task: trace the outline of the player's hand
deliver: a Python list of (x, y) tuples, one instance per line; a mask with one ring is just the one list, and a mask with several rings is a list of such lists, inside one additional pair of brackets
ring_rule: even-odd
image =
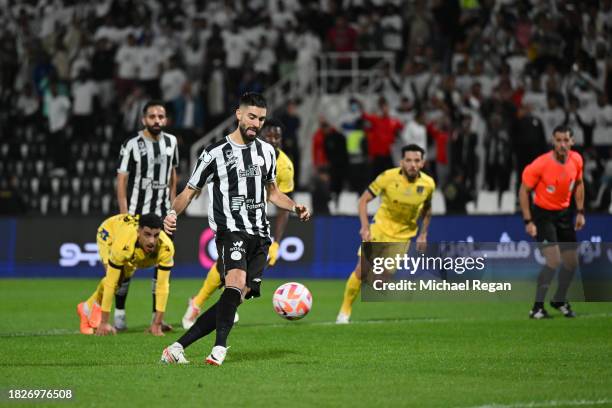
[(274, 266), (278, 259), (279, 251), (280, 246), (278, 242), (275, 241), (270, 245), (268, 255), (268, 267), (270, 267)]
[(100, 325), (96, 330), (95, 334), (98, 336), (115, 335), (116, 335), (116, 329), (108, 323), (100, 323)]
[(165, 216), (163, 223), (164, 225), (164, 230), (167, 234), (172, 235), (176, 229), (176, 223), (177, 219), (176, 214), (171, 213)]
[(532, 222), (529, 222), (525, 227), (526, 233), (533, 238), (535, 238), (537, 234), (537, 229), (536, 225)]
[(296, 204), (295, 207), (295, 211), (301, 221), (304, 222), (309, 220), (311, 216), (311, 214), (309, 210), (306, 206), (300, 204)]
[(416, 250), (419, 252), (425, 252), (427, 247), (427, 234), (419, 234), (416, 241)]
[(371, 240), (371, 236), (369, 226), (365, 226), (367, 227), (362, 227), (360, 230), (360, 235), (363, 242), (368, 242)]
[(584, 214), (580, 214), (580, 213), (576, 215), (575, 226), (575, 230), (578, 231), (582, 229), (586, 223)]
[(162, 330), (162, 324), (158, 324), (152, 323), (148, 330), (147, 331), (154, 336), (160, 336), (158, 337), (164, 336), (164, 334)]

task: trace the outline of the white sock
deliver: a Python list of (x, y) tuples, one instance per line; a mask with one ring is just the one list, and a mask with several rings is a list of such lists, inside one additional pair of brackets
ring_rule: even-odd
[(175, 342), (169, 347), (183, 349), (183, 347), (180, 343), (176, 342)]
[(114, 316), (117, 317), (125, 317), (126, 314), (125, 309), (118, 309), (116, 308), (114, 312)]

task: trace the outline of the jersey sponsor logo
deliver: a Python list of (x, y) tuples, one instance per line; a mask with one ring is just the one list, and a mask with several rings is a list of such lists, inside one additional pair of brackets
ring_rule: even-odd
[(239, 211), (245, 201), (245, 196), (232, 196), (231, 199), (231, 211), (234, 212)]
[(257, 156), (256, 160), (255, 161), (258, 166), (264, 166), (265, 162), (264, 158), (260, 156)]
[(551, 185), (548, 185), (546, 188), (546, 190), (547, 192), (552, 194), (553, 193), (554, 193), (556, 189), (555, 186)]
[(138, 140), (138, 148), (141, 156), (145, 156), (147, 153), (146, 145), (144, 141), (142, 140)]
[(208, 164), (209, 163), (212, 161), (212, 156), (207, 152), (205, 152), (203, 158), (204, 163)]
[(141, 183), (142, 189), (145, 189), (150, 188), (154, 190), (158, 190), (167, 188), (167, 186), (165, 183), (161, 183), (156, 180), (148, 179), (150, 178), (142, 178)]
[(250, 164), (245, 170), (239, 170), (239, 176), (244, 178), (249, 177), (257, 177), (261, 176), (261, 171), (259, 166), (257, 165)]
[(247, 199), (245, 205), (247, 210), (254, 210), (264, 208), (265, 204), (264, 202), (256, 202), (255, 199)]
[(233, 242), (233, 245), (236, 247), (241, 247), (243, 245), (243, 241), (235, 241), (237, 242)]

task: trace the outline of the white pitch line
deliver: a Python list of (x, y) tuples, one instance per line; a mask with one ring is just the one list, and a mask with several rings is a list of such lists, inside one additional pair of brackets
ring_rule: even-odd
[(469, 408), (528, 408), (551, 407), (573, 406), (596, 405), (602, 405), (612, 403), (612, 399), (584, 400), (564, 400), (556, 401), (558, 400), (542, 401), (536, 402), (536, 401), (520, 403), (506, 404), (489, 404), (471, 407)]

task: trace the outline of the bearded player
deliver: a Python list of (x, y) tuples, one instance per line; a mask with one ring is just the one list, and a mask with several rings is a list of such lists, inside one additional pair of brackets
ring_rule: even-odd
[[(416, 236), (419, 229), (417, 222), (422, 217), (420, 232), (417, 238), (417, 249), (423, 250), (427, 241), (427, 233), (431, 218), (431, 201), (435, 186), (434, 179), (421, 171), (424, 165), (424, 151), (419, 145), (411, 144), (402, 148), (402, 158), (398, 167), (387, 170), (380, 174), (369, 186), (359, 199), (358, 208), (361, 226), (360, 235), (363, 242), (397, 242), (406, 243), (405, 251), (407, 250), (411, 239)], [(358, 261), (346, 284), (343, 301), (336, 322), (338, 324), (348, 324), (351, 316), (352, 306), (360, 291), (362, 278), (361, 269), (361, 247), (358, 252)], [(367, 212), (367, 204), (377, 196), (381, 196), (381, 204), (374, 217), (374, 223), (369, 224)]]
[[(267, 119), (264, 123), (261, 133), (263, 139), (274, 147), (276, 154), (277, 165), (276, 170), (276, 179), (279, 191), (289, 195), (294, 189), (294, 172), (293, 163), (285, 153), (281, 150), (283, 126), (280, 122), (274, 119)], [(189, 329), (194, 323), (200, 314), (204, 304), (216, 290), (221, 287), (221, 280), (216, 262), (209, 271), (198, 294), (188, 300), (188, 306), (186, 311), (182, 320), (182, 324), (185, 329)], [(268, 267), (274, 266), (278, 259), (280, 242), (283, 236), (289, 217), (289, 212), (278, 208), (276, 219), (274, 233), (274, 241), (270, 246), (268, 252)], [(239, 320), (236, 312), (235, 323)]]

